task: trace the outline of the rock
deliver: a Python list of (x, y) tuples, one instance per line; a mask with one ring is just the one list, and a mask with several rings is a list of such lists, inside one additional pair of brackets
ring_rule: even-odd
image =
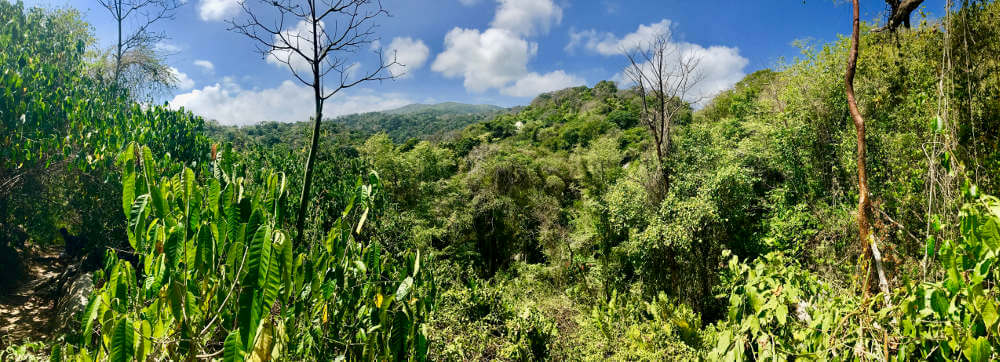
[(803, 301), (799, 301), (796, 305), (795, 309), (797, 318), (804, 323), (809, 324), (812, 322), (812, 318), (808, 312), (808, 308), (812, 305), (810, 303)]
[(57, 330), (63, 332), (76, 330), (79, 328), (80, 316), (86, 308), (90, 297), (94, 289), (93, 276), (92, 272), (75, 274), (70, 283), (65, 284), (60, 297), (56, 304)]

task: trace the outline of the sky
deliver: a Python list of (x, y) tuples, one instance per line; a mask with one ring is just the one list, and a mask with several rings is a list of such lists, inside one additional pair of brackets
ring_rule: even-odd
[[(705, 98), (731, 87), (747, 74), (792, 60), (801, 52), (793, 43), (800, 39), (815, 43), (828, 42), (851, 31), (851, 4), (841, 0), (381, 0), (390, 16), (376, 18), (375, 40), (355, 53), (343, 55), (353, 76), (376, 68), (379, 61), (373, 50), (395, 55), (398, 62), (406, 66), (387, 69), (396, 79), (365, 83), (342, 91), (325, 102), (324, 117), (396, 108), (411, 103), (457, 102), (506, 106), (525, 105), (540, 93), (581, 85), (592, 86), (602, 80), (623, 81), (624, 58), (617, 51), (643, 43), (656, 33), (669, 33), (674, 46), (701, 59), (699, 66), (704, 77), (694, 93)], [(174, 108), (182, 108), (224, 124), (249, 124), (265, 121), (295, 122), (308, 120), (315, 108), (311, 89), (298, 82), (281, 59), (297, 61), (283, 54), (261, 55), (250, 38), (229, 30), (227, 19), (246, 19), (237, 0), (187, 0), (171, 20), (159, 22), (155, 28), (170, 37), (156, 46), (170, 55), (165, 59), (179, 80), (177, 88), (161, 99)], [(115, 26), (109, 14), (94, 0), (25, 0), (27, 5), (77, 8), (94, 28), (100, 47), (110, 47), (115, 41)], [(862, 1), (862, 19), (868, 21), (884, 20), (886, 9), (883, 0)], [(926, 0), (923, 9), (930, 15), (942, 12), (944, 0)], [(289, 20), (284, 29), (294, 34), (301, 25)], [(262, 9), (260, 0), (246, 0), (252, 9)], [(336, 74), (327, 77), (328, 83), (337, 82)], [(332, 29), (333, 19), (325, 24)]]

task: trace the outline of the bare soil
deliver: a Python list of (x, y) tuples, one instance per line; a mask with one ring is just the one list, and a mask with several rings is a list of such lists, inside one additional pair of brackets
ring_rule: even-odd
[(59, 258), (60, 247), (49, 247), (47, 248), (34, 248), (28, 251), (29, 256), (24, 261), (28, 270), (28, 274), (11, 289), (0, 291), (0, 349), (5, 348), (9, 345), (22, 343), (28, 341), (50, 341), (55, 327), (56, 315), (55, 305), (57, 296), (44, 286), (50, 285), (62, 272), (67, 265)]

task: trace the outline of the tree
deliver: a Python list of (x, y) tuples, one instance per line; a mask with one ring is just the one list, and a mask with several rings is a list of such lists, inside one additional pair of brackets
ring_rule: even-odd
[[(857, 104), (854, 88), (854, 80), (859, 49), (860, 26), (859, 13), (859, 0), (853, 0), (853, 13), (852, 34), (845, 75), (845, 88), (849, 111), (856, 129), (857, 145), (857, 163), (859, 199), (857, 221), (858, 219), (859, 238), (864, 254), (863, 260), (874, 259), (877, 269), (880, 287), (885, 293), (884, 297), (888, 298), (888, 288), (881, 262), (881, 258), (875, 241), (870, 234), (870, 223), (871, 203), (866, 168), (866, 146), (865, 141), (866, 133), (865, 122)], [(867, 287), (865, 293), (869, 292)]]
[(686, 52), (677, 44), (672, 42), (669, 33), (660, 33), (649, 42), (630, 49), (621, 49), (628, 62), (624, 72), (627, 79), (634, 83), (641, 99), (641, 110), (640, 121), (652, 134), (656, 152), (658, 168), (661, 176), (660, 185), (664, 194), (669, 188), (670, 173), (666, 164), (670, 151), (671, 130), (675, 120), (690, 110), (689, 101), (698, 96), (693, 94), (693, 89), (704, 77), (697, 71), (701, 59), (690, 52)]
[[(125, 92), (133, 99), (140, 100), (149, 99), (164, 92), (178, 83), (177, 75), (166, 63), (163, 55), (147, 45), (130, 50), (123, 54), (119, 62), (116, 58), (114, 49), (99, 53), (96, 60), (90, 65), (90, 75), (100, 82), (111, 85)], [(117, 74), (118, 64), (122, 65)]]
[[(399, 64), (394, 60), (388, 63), (384, 61), (381, 50), (373, 51), (378, 58), (378, 66), (369, 72), (356, 73), (357, 63), (351, 62), (353, 56), (375, 41), (375, 18), (389, 15), (378, 0), (344, 0), (328, 1), (306, 0), (258, 0), (261, 6), (277, 12), (275, 21), (267, 23), (263, 19), (264, 12), (260, 9), (253, 9), (244, 1), (239, 2), (246, 16), (244, 20), (233, 19), (229, 21), (231, 30), (253, 39), (263, 57), (286, 65), (296, 79), (313, 90), (315, 105), (314, 121), (310, 149), (305, 168), (301, 195), (296, 222), (296, 245), (302, 242), (306, 210), (309, 202), (311, 181), (318, 145), (324, 102), (339, 92), (367, 81), (391, 79), (395, 76), (385, 71), (391, 66)], [(331, 73), (335, 73), (339, 76), (328, 89), (323, 79)], [(286, 28), (285, 25), (295, 20), (295, 28)]]
[(887, 24), (885, 26), (882, 30), (894, 31), (901, 25), (905, 28), (910, 29), (910, 16), (924, 0), (884, 0), (890, 8), (890, 12)]
[[(160, 20), (172, 19), (176, 10), (184, 3), (177, 0), (98, 0), (98, 3), (110, 13), (117, 27), (117, 40), (112, 56), (112, 83), (115, 87), (127, 89), (134, 94), (146, 86), (158, 87), (171, 85), (177, 80), (154, 49), (156, 43), (166, 39), (165, 34), (152, 31), (151, 27)], [(129, 33), (124, 27), (132, 23), (133, 30)], [(122, 75), (128, 73), (128, 79), (123, 82)]]

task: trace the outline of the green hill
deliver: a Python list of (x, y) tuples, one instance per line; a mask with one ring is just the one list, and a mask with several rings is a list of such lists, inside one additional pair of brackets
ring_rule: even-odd
[(476, 105), (448, 102), (431, 105), (421, 104), (413, 104), (387, 111), (362, 113), (343, 116), (333, 119), (332, 122), (344, 126), (349, 129), (372, 134), (385, 131), (395, 142), (402, 142), (411, 138), (426, 139), (439, 139), (443, 135), (464, 128), (469, 125), (488, 120), (506, 110), (498, 106), (488, 105)]
[(419, 114), (423, 113), (446, 114), (481, 114), (501, 111), (505, 108), (499, 106), (484, 104), (466, 104), (454, 102), (445, 102), (434, 104), (411, 104), (398, 108), (381, 112), (381, 113), (402, 115), (407, 114)]

